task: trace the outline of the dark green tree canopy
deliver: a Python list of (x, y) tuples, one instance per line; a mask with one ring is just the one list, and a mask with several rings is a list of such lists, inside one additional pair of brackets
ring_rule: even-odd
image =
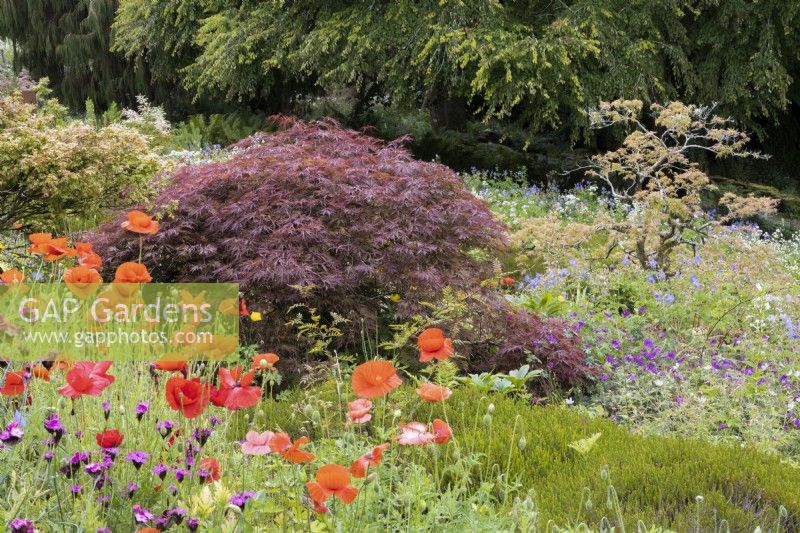
[(586, 124), (584, 111), (601, 100), (636, 97), (646, 101), (676, 99), (693, 102), (720, 102), (719, 109), (753, 130), (779, 121), (790, 103), (800, 104), (800, 3), (786, 0), (572, 0), (556, 3), (543, 0), (439, 0), (353, 1), (309, 0), (301, 2), (238, 0), (35, 0), (29, 2), (3, 0), (0, 33), (16, 41), (20, 64), (25, 63), (35, 76), (48, 75), (62, 95), (76, 95), (67, 101), (81, 103), (87, 95), (143, 92), (139, 81), (148, 81), (152, 95), (154, 82), (183, 87), (196, 99), (256, 103), (279, 110), (296, 94), (330, 95), (347, 87), (361, 106), (374, 97), (389, 97), (394, 106), (433, 110), (456, 103), (468, 116), (503, 120), (535, 131), (565, 125), (575, 131)]

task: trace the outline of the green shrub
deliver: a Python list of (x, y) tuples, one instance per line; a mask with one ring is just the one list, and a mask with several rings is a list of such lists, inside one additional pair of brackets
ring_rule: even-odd
[(173, 147), (179, 149), (199, 149), (214, 145), (227, 146), (264, 128), (266, 124), (266, 117), (262, 114), (230, 113), (229, 114), (195, 115), (189, 116), (186, 121), (180, 123), (174, 128), (169, 144)]
[(147, 138), (132, 130), (118, 126), (112, 126), (96, 129), (81, 122), (62, 123), (60, 117), (52, 116), (45, 108), (39, 111), (15, 97), (0, 99), (0, 189), (4, 193), (0, 197), (0, 231), (11, 229), (18, 223), (25, 229), (54, 229), (70, 217), (79, 216), (85, 220), (101, 214), (105, 209), (125, 207), (144, 201), (147, 197), (152, 177), (159, 167), (158, 159), (150, 151)]

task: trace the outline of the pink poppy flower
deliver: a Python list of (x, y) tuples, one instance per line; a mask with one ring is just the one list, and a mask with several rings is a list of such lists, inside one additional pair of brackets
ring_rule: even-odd
[(349, 412), (347, 414), (347, 420), (348, 424), (363, 424), (371, 420), (372, 416), (369, 412), (373, 405), (371, 401), (367, 399), (358, 399), (348, 403)]
[(413, 422), (406, 424), (401, 424), (399, 427), (401, 434), (393, 438), (401, 445), (423, 445), (430, 444), (434, 439), (434, 435), (429, 432), (427, 426), (420, 422)]
[(247, 455), (265, 455), (271, 453), (272, 451), (269, 445), (270, 441), (274, 435), (274, 433), (270, 431), (259, 433), (255, 431), (248, 431), (245, 437), (245, 441), (242, 445), (242, 452)]

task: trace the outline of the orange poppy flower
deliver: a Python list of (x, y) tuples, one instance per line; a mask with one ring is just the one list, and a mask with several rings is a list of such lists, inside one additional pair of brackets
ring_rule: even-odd
[(102, 263), (102, 258), (97, 253), (91, 252), (86, 254), (81, 255), (79, 254), (78, 264), (89, 268), (93, 268), (97, 270), (101, 269)]
[(162, 359), (154, 362), (154, 368), (158, 370), (170, 372), (173, 371), (182, 371), (186, 368), (187, 364), (187, 359), (178, 359), (170, 360)]
[(219, 312), (224, 315), (233, 316), (239, 316), (239, 311), (238, 307), (239, 303), (238, 298), (230, 298), (221, 300), (219, 304)]
[(33, 377), (46, 381), (50, 381), (50, 375), (49, 370), (45, 367), (41, 365), (37, 365), (30, 368), (30, 372)]
[(396, 370), (391, 362), (386, 360), (371, 360), (358, 366), (353, 373), (351, 380), (352, 388), (358, 397), (370, 399), (383, 396), (387, 394), (392, 390), (400, 385), (402, 381), (397, 375)]
[(280, 359), (279, 355), (272, 353), (256, 354), (252, 359), (253, 365), (253, 370), (273, 370), (275, 365)]
[(66, 237), (60, 237), (39, 245), (36, 245), (36, 252), (33, 252), (44, 256), (43, 260), (50, 262), (58, 260), (64, 257), (76, 255), (75, 250), (68, 246)]
[(144, 264), (132, 262), (125, 262), (118, 266), (115, 274), (114, 283), (148, 283), (153, 280)]
[(316, 474), (316, 481), (311, 481), (306, 483), (306, 487), (311, 498), (316, 504), (321, 504), (333, 496), (337, 498), (346, 504), (350, 504), (357, 497), (359, 490), (350, 484), (350, 475), (347, 469), (343, 466), (336, 464), (328, 464), (319, 468)]
[(84, 299), (97, 290), (103, 281), (99, 273), (94, 269), (83, 266), (77, 266), (66, 271), (63, 276), (63, 280), (72, 293), (79, 298)]
[(375, 447), (371, 450), (354, 461), (350, 468), (350, 473), (357, 478), (364, 478), (369, 467), (374, 467), (380, 464), (383, 458), (383, 452), (391, 446), (388, 442)]
[(313, 461), (316, 457), (312, 454), (299, 449), (311, 440), (306, 436), (301, 437), (292, 443), (291, 439), (287, 433), (276, 433), (269, 442), (270, 449), (275, 452), (279, 453), (286, 460), (293, 463), (303, 464)]
[(21, 284), (25, 278), (24, 274), (20, 271), (15, 269), (10, 269), (0, 274), (0, 282), (1, 282), (7, 285)]
[(515, 279), (511, 276), (507, 276), (502, 278), (501, 279), (500, 281), (503, 286), (510, 286), (514, 284), (515, 283)]
[(133, 210), (127, 213), (127, 220), (121, 224), (122, 228), (135, 233), (142, 234), (149, 234), (151, 235), (157, 233), (159, 229), (159, 223), (152, 218), (152, 217), (141, 211)]
[(29, 253), (36, 254), (43, 253), (41, 249), (42, 246), (48, 243), (52, 240), (52, 234), (48, 233), (35, 233), (29, 235), (28, 238), (31, 243), (29, 249)]
[(74, 246), (76, 253), (80, 256), (88, 254), (93, 252), (93, 248), (91, 243), (83, 242), (74, 242)]
[(420, 352), (420, 362), (428, 362), (434, 359), (441, 361), (450, 357), (453, 353), (452, 340), (444, 337), (443, 331), (438, 328), (428, 328), (418, 335), (417, 341)]
[(432, 428), (434, 436), (434, 442), (438, 444), (442, 444), (448, 442), (452, 436), (452, 431), (449, 425), (444, 421), (440, 419), (435, 419), (432, 423)]
[(437, 402), (446, 400), (451, 396), (452, 392), (449, 388), (431, 383), (426, 382), (416, 389), (416, 392), (421, 399), (427, 402)]

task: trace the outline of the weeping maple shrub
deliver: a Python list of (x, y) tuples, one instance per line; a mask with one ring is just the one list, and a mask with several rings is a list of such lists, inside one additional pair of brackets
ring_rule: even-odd
[[(248, 340), (259, 340), (285, 357), (300, 351), (292, 331), (286, 327), (286, 311), (298, 302), (315, 309), (322, 318), (336, 312), (352, 321), (353, 341), (362, 328), (371, 329), (383, 319), (398, 320), (420, 310), (418, 302), (432, 299), (446, 286), (473, 290), (494, 273), (490, 260), (506, 245), (506, 228), (494, 218), (487, 205), (469, 192), (454, 172), (443, 165), (415, 160), (398, 142), (388, 144), (327, 120), (309, 123), (286, 117), (272, 117), (280, 131), (257, 133), (235, 144), (229, 160), (176, 169), (167, 188), (156, 198), (154, 211), (161, 215), (161, 231), (145, 239), (142, 259), (157, 282), (238, 282), (251, 309), (261, 311), (264, 321), (246, 324)], [(139, 258), (139, 241), (120, 227), (121, 217), (88, 236), (108, 267)], [(402, 299), (395, 304), (389, 296), (395, 293)], [(495, 320), (504, 321), (503, 312)]]

